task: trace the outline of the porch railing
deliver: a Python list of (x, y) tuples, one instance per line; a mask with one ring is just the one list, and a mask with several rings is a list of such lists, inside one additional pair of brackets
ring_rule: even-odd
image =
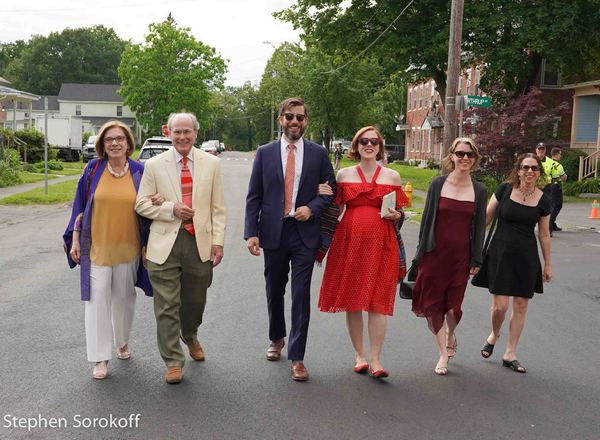
[(585, 157), (580, 155), (579, 160), (579, 173), (578, 180), (584, 179), (593, 175), (594, 179), (598, 177), (598, 172), (597, 167), (598, 161), (600, 157), (600, 150), (599, 150)]

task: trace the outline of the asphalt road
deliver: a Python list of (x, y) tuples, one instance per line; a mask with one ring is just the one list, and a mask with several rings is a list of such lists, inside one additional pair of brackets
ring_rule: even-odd
[[(163, 382), (164, 367), (156, 348), (152, 300), (139, 294), (131, 343), (132, 359), (128, 361), (111, 360), (108, 380), (96, 381), (91, 378), (91, 364), (86, 361), (82, 304), (79, 300), (78, 270), (68, 270), (60, 238), (69, 216), (69, 206), (31, 208), (0, 206), (0, 377), (0, 439), (10, 439), (400, 439), (597, 439), (600, 409), (600, 359), (597, 348), (600, 331), (600, 236), (596, 230), (577, 228), (556, 235), (552, 242), (556, 280), (532, 300), (518, 356), (529, 373), (520, 375), (500, 366), (506, 337), (505, 331), (492, 358), (484, 361), (478, 352), (488, 332), (489, 293), (469, 286), (463, 307), (464, 316), (458, 330), (458, 353), (445, 377), (435, 376), (436, 348), (425, 321), (412, 315), (409, 301), (397, 299), (394, 317), (389, 320), (383, 361), (392, 376), (384, 382), (352, 373), (353, 352), (346, 333), (344, 315), (323, 314), (313, 307), (306, 361), (310, 376), (309, 383), (295, 383), (290, 379), (288, 361), (270, 363), (263, 358), (268, 342), (262, 259), (249, 256), (242, 239), (244, 200), (252, 157), (242, 153), (222, 154), (228, 217), (225, 261), (217, 268), (199, 337), (206, 351), (205, 363), (187, 362), (184, 382), (173, 387)], [(56, 419), (65, 426), (31, 429), (15, 427), (12, 417)], [(408, 222), (403, 230), (409, 256), (413, 254), (418, 227)], [(315, 268), (312, 299), (315, 306), (323, 270)], [(102, 427), (112, 417), (126, 428)], [(86, 427), (96, 416), (98, 427)]]

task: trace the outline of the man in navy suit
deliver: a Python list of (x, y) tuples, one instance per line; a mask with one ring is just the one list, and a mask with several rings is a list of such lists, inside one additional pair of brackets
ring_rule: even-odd
[[(310, 316), (310, 287), (316, 252), (320, 244), (320, 227), (318, 218), (334, 200), (336, 188), (334, 173), (325, 148), (302, 138), (308, 122), (306, 105), (301, 98), (289, 98), (280, 103), (279, 122), (283, 131), (283, 138), (260, 147), (257, 151), (249, 184), (247, 199), (244, 237), (250, 253), (259, 257), (261, 246), (264, 251), (266, 290), (269, 320), (269, 335), (270, 343), (266, 355), (268, 360), (277, 361), (285, 344), (286, 328), (284, 313), (284, 295), (291, 263), (292, 323), (289, 336), (288, 359), (292, 361), (291, 371), (292, 379), (305, 382), (309, 376), (303, 362)], [(327, 181), (334, 191), (334, 196), (318, 196), (318, 185)]]

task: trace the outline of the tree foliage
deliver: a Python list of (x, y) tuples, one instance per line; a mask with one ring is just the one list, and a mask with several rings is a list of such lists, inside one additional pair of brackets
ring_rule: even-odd
[(134, 111), (141, 124), (145, 126), (150, 133), (159, 133), (161, 125), (165, 123), (170, 113), (183, 110), (195, 113), (202, 125), (207, 126), (212, 116), (211, 93), (222, 88), (226, 69), (225, 61), (216, 53), (215, 49), (196, 40), (191, 34), (189, 28), (179, 28), (170, 14), (166, 20), (149, 26), (149, 33), (142, 44), (128, 44), (123, 53), (118, 71), (121, 81), (120, 93), (124, 98), (124, 103)]
[(99, 25), (89, 28), (66, 29), (60, 32), (54, 32), (47, 36), (35, 35), (26, 43), (21, 41), (3, 44), (0, 59), (3, 66), (2, 75), (12, 83), (15, 88), (37, 94), (57, 95), (62, 83), (118, 84), (117, 68), (125, 44), (112, 29)]
[(366, 57), (354, 63), (344, 65), (344, 58), (334, 51), (328, 53), (317, 46), (310, 46), (304, 49), (298, 45), (285, 43), (276, 49), (264, 70), (258, 92), (260, 103), (270, 112), (261, 119), (262, 126), (257, 127), (258, 139), (270, 140), (270, 117), (272, 109), (276, 119), (279, 101), (291, 96), (298, 96), (304, 99), (309, 109), (309, 125), (307, 131), (307, 137), (327, 145), (332, 138), (351, 137), (359, 126), (366, 125), (379, 125), (373, 118), (377, 112), (373, 97), (377, 89), (386, 82), (378, 62), (370, 57)]
[[(599, 73), (600, 0), (577, 0), (566, 2), (559, 0), (473, 0), (465, 3), (462, 40), (463, 64), (486, 62), (486, 69), (481, 86), (500, 85), (502, 89), (525, 94), (534, 83), (541, 70), (542, 59), (545, 58), (574, 80), (584, 80)], [(377, 0), (368, 2), (361, 0), (299, 0), (291, 7), (274, 15), (303, 31), (303, 39), (307, 45), (318, 45), (327, 51), (344, 50), (348, 59), (363, 50), (381, 34), (381, 38), (367, 52), (376, 56), (387, 74), (397, 73), (414, 82), (429, 78), (434, 79), (444, 100), (451, 0), (422, 0), (412, 3), (388, 31), (383, 32), (401, 12), (409, 1)]]
[(476, 138), (488, 160), (483, 166), (486, 172), (493, 172), (500, 176), (505, 175), (512, 165), (515, 157), (520, 154), (532, 151), (537, 142), (548, 139), (539, 135), (546, 125), (551, 124), (558, 118), (564, 117), (570, 109), (570, 103), (564, 102), (552, 108), (545, 107), (541, 98), (541, 91), (533, 86), (526, 95), (511, 94), (504, 91), (496, 91), (496, 95), (502, 95), (506, 99), (498, 100), (491, 108), (475, 108), (465, 112), (466, 123), (463, 130), (465, 134)]

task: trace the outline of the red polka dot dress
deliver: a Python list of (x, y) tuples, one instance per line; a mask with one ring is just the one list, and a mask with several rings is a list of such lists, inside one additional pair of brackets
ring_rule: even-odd
[(396, 191), (396, 207), (407, 206), (408, 200), (400, 186), (375, 183), (382, 167), (378, 167), (371, 182), (367, 182), (359, 165), (357, 170), (362, 182), (339, 182), (336, 203), (346, 205), (346, 210), (342, 219), (336, 229), (328, 255), (318, 305), (319, 309), (324, 312), (339, 312), (368, 311), (393, 316), (395, 295), (398, 281), (399, 263), (399, 252), (397, 239), (392, 222), (379, 216), (383, 197), (392, 191)]

